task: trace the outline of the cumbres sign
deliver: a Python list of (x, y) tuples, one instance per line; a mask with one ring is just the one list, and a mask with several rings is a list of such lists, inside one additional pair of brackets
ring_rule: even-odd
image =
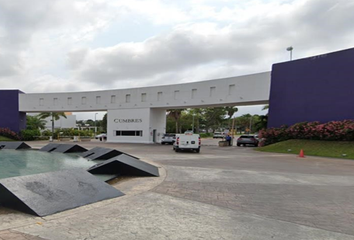
[(117, 123), (142, 123), (142, 119), (114, 119), (114, 122)]

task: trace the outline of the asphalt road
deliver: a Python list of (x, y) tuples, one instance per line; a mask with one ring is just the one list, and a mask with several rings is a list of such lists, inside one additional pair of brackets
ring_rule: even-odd
[[(335, 239), (354, 239), (354, 161), (314, 157), (299, 158), (295, 155), (256, 152), (253, 147), (217, 147), (218, 140), (209, 139), (204, 141), (200, 154), (187, 152), (175, 153), (170, 145), (126, 144), (117, 144), (101, 142), (83, 142), (79, 144), (88, 148), (96, 146), (109, 147), (137, 156), (143, 160), (152, 162), (160, 167), (161, 178), (147, 178), (131, 179), (117, 185), (127, 196), (94, 204), (43, 218), (38, 218), (0, 208), (0, 234), (0, 239), (7, 234), (17, 234), (26, 239), (177, 239)], [(40, 147), (44, 142), (28, 142), (32, 147)]]

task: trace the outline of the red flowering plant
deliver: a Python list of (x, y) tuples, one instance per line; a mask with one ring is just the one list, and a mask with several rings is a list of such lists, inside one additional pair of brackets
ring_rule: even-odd
[(7, 128), (0, 128), (0, 136), (2, 136), (15, 140), (20, 140), (20, 136), (14, 132)]
[(272, 128), (264, 129), (259, 131), (259, 138), (262, 139), (260, 143), (259, 142), (259, 146), (263, 146), (275, 143), (280, 141), (284, 141), (289, 139), (289, 137), (286, 132), (287, 126), (283, 126), (279, 128)]
[(303, 122), (295, 124), (289, 127), (283, 126), (280, 128), (272, 128), (261, 130), (259, 134), (262, 139), (261, 146), (263, 146), (282, 141), (290, 139), (300, 139), (319, 140), (342, 141), (354, 141), (354, 120), (345, 120), (341, 121), (333, 121), (321, 124), (321, 123), (317, 121), (313, 122)]

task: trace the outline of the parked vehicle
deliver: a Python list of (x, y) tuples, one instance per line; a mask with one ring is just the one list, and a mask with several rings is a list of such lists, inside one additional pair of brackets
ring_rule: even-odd
[(240, 145), (246, 146), (248, 144), (252, 145), (256, 147), (258, 146), (259, 140), (258, 141), (254, 135), (241, 135), (237, 140), (237, 146), (242, 146)]
[(255, 133), (254, 136), (258, 141), (260, 141), (259, 136), (259, 134), (257, 133)]
[(107, 137), (106, 133), (102, 133), (97, 135), (96, 134), (95, 139), (100, 139), (102, 142), (102, 140), (106, 140), (107, 138)]
[(173, 144), (176, 140), (176, 134), (172, 133), (167, 133), (163, 135), (161, 140), (161, 144)]
[(220, 132), (214, 132), (213, 136), (214, 140), (216, 138), (224, 138), (225, 137), (224, 133)]
[(199, 134), (196, 134), (186, 133), (184, 134), (177, 134), (175, 143), (173, 145), (173, 149), (176, 153), (177, 152), (185, 150), (194, 151), (198, 153), (200, 152), (201, 144), (201, 139)]

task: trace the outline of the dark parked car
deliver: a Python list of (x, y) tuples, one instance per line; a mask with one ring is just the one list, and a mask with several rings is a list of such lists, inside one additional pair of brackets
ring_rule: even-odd
[(163, 135), (161, 140), (161, 144), (173, 144), (176, 140), (176, 134), (171, 133), (167, 133)]
[(248, 144), (256, 146), (258, 146), (259, 140), (253, 135), (241, 135), (237, 140), (237, 146), (241, 146), (242, 145), (246, 146)]

